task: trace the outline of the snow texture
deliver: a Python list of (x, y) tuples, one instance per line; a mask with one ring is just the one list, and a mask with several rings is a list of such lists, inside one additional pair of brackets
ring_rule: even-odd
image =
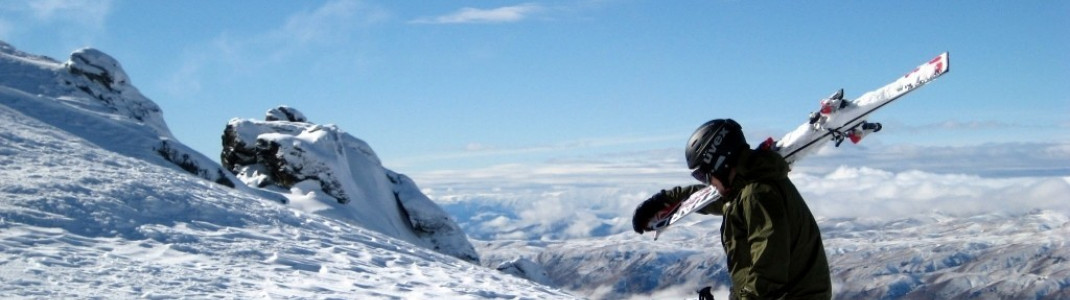
[[(0, 187), (0, 298), (7, 299), (127, 299), (134, 298), (409, 299), (432, 298), (453, 299), (571, 299), (576, 298), (557, 289), (536, 284), (442, 253), (461, 246), (448, 242), (429, 247), (420, 232), (398, 233), (394, 222), (377, 219), (354, 221), (357, 209), (341, 208), (336, 200), (326, 201), (318, 186), (297, 184), (292, 190), (264, 190), (238, 185), (216, 184), (223, 178), (237, 184), (243, 181), (172, 138), (157, 106), (137, 92), (115, 60), (95, 49), (78, 49), (67, 64), (24, 53), (0, 42), (0, 180), (6, 183)], [(367, 167), (372, 177), (347, 177), (364, 181), (342, 183), (356, 187), (349, 204), (358, 203), (367, 195), (386, 196), (389, 209), (369, 204), (360, 208), (362, 214), (386, 216), (399, 213), (397, 196), (408, 210), (413, 225), (426, 231), (444, 226), (441, 213), (406, 176), (384, 170), (364, 143), (324, 126), (311, 125), (290, 138), (275, 134), (279, 141), (364, 147), (340, 161), (362, 163), (348, 166)], [(199, 170), (218, 170), (206, 173), (192, 172), (173, 158), (183, 158)]]

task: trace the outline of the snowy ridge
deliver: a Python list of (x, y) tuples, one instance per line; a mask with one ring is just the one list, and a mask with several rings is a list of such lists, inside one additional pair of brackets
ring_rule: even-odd
[[(204, 156), (174, 140), (154, 103), (137, 93), (115, 60), (94, 49), (78, 50), (67, 64), (21, 52), (0, 43), (0, 179), (5, 182), (0, 191), (0, 299), (73, 298), (213, 298), (236, 299), (263, 298), (343, 298), (347, 299), (412, 298), (480, 299), (485, 298), (571, 299), (571, 295), (471, 263), (479, 259), (463, 234), (406, 176), (383, 169), (368, 147), (368, 155), (342, 155), (342, 161), (362, 160), (372, 167), (351, 172), (369, 172), (367, 177), (347, 177), (378, 182), (374, 185), (359, 181), (345, 183), (358, 190), (387, 196), (389, 207), (367, 206), (363, 210), (399, 213), (403, 205), (408, 218), (395, 226), (375, 220), (355, 221), (351, 215), (319, 213), (336, 199), (325, 202), (319, 187), (298, 184), (296, 189), (252, 188)], [(326, 134), (293, 141), (317, 143), (321, 137), (332, 136), (347, 141), (356, 140), (339, 131), (317, 130)], [(441, 233), (452, 223), (456, 231)], [(352, 204), (365, 199), (354, 197)]]
[(175, 140), (163, 119), (162, 112), (156, 104), (141, 94), (132, 84), (116, 60), (98, 50), (88, 48), (75, 51), (67, 62), (61, 63), (46, 57), (30, 55), (15, 49), (6, 43), (0, 42), (0, 77), (0, 96), (8, 107), (86, 139), (95, 144), (111, 151), (122, 153), (160, 165), (175, 168), (224, 185), (234, 186), (235, 178), (210, 159)]

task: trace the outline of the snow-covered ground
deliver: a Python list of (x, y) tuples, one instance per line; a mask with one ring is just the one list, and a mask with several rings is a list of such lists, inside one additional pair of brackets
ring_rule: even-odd
[(0, 298), (109, 299), (138, 298), (168, 299), (179, 298), (301, 298), (369, 299), (526, 297), (531, 298), (572, 298), (564, 293), (419, 247), (358, 226), (298, 210), (173, 170), (111, 152), (0, 105), (0, 153), (0, 179), (5, 183), (0, 191)]

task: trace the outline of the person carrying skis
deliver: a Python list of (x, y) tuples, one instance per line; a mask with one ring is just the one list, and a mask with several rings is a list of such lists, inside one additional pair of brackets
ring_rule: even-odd
[(731, 299), (830, 299), (832, 294), (829, 268), (818, 226), (809, 208), (787, 175), (790, 167), (777, 152), (765, 149), (750, 150), (740, 125), (731, 119), (714, 119), (700, 126), (690, 138), (685, 152), (686, 160), (694, 178), (700, 181), (701, 185), (679, 186), (658, 192), (637, 207), (633, 217), (633, 228), (638, 233), (650, 231), (649, 222), (657, 212), (685, 200), (693, 193), (708, 185), (713, 185), (722, 197), (704, 208), (698, 213), (722, 215), (721, 236), (732, 281)]

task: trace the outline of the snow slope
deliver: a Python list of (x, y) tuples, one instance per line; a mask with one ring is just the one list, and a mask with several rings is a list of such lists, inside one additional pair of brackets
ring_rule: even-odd
[[(471, 263), (380, 232), (352, 220), (311, 213), (283, 204), (290, 195), (246, 187), (233, 175), (171, 138), (158, 107), (135, 90), (114, 60), (93, 49), (78, 50), (67, 64), (25, 53), (0, 42), (0, 180), (5, 183), (0, 187), (0, 298), (108, 298), (223, 298), (227, 299), (276, 298), (393, 299), (442, 297), (452, 299), (511, 298), (536, 299), (572, 299), (568, 294)], [(387, 190), (388, 195), (406, 190)], [(416, 191), (412, 182), (403, 184)]]

